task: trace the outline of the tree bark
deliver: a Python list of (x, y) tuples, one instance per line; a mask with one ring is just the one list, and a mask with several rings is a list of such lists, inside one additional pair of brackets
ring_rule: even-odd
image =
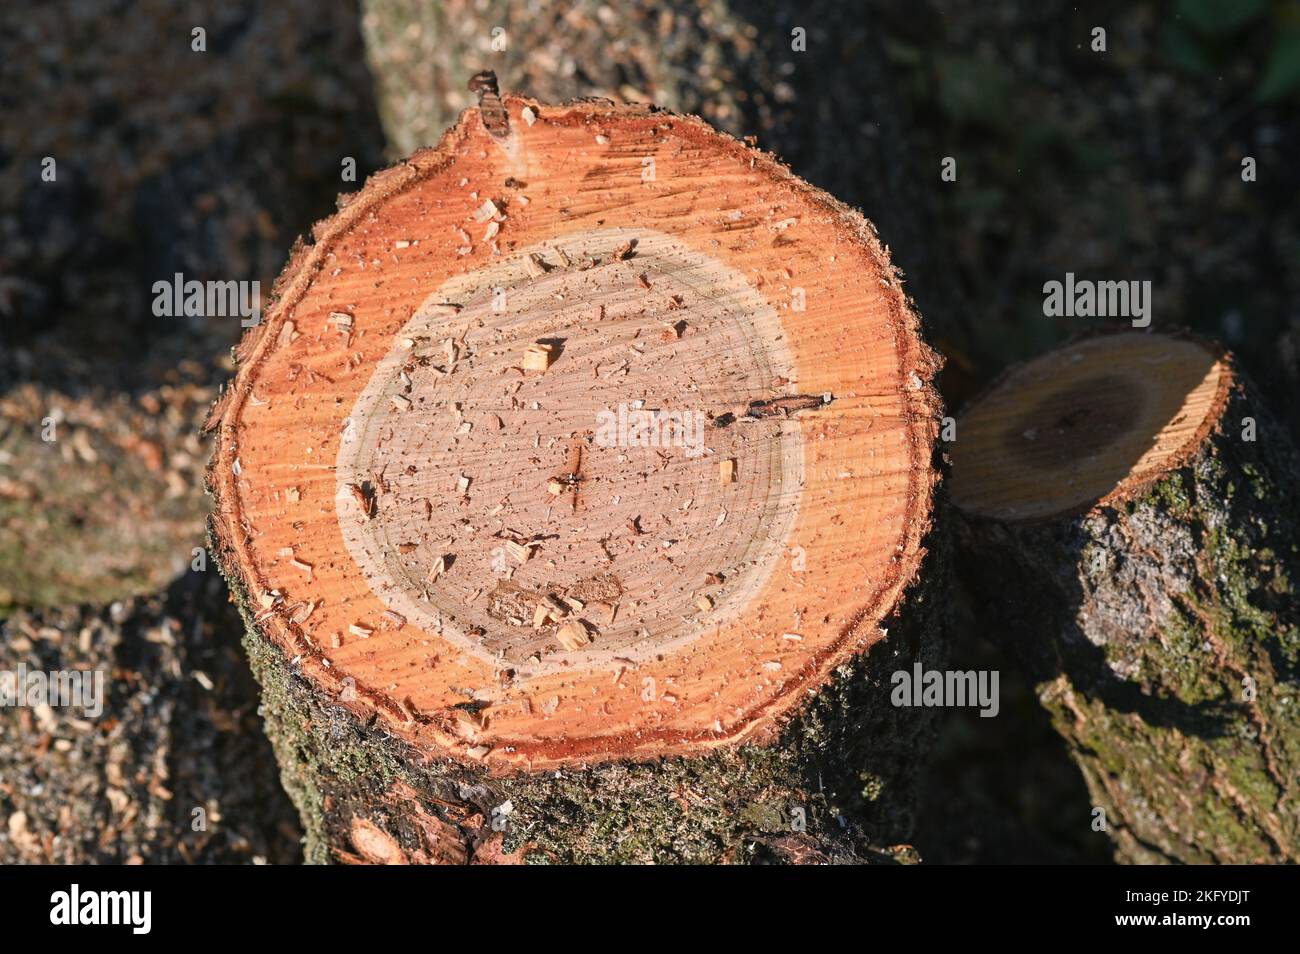
[(1207, 344), (1174, 337), (1122, 334), (1081, 341), (1012, 371), (958, 418), (952, 494), (962, 525), (960, 567), (984, 605), (986, 629), (1023, 662), (1103, 814), (1121, 860), (1129, 862), (1242, 863), (1295, 860), (1300, 852), (1300, 608), (1295, 449), (1228, 357)]
[(870, 224), (761, 153), (690, 119), (647, 108), (500, 98), (484, 79), (482, 108), (467, 111), (439, 145), (374, 178), (292, 256), (262, 324), (242, 342), (235, 383), (215, 411), (213, 547), (248, 620), (248, 645), (287, 785), (304, 817), (311, 861), (835, 861), (906, 857), (914, 788), (930, 725), (924, 711), (892, 706), (888, 674), (939, 663), (943, 553), (931, 553), (938, 401), (931, 384), (936, 362)]

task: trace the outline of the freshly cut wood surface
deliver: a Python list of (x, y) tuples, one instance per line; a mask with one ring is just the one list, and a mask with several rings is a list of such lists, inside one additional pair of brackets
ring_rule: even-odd
[(1118, 500), (1185, 462), (1220, 418), (1233, 378), (1221, 356), (1196, 341), (1135, 333), (1117, 333), (1081, 340), (1014, 369), (960, 417), (958, 432), (960, 466), (955, 470), (951, 489), (954, 504), (969, 512), (1005, 519), (1035, 519)]
[[(223, 563), (243, 591), (256, 626), (324, 692), (427, 751), (504, 768), (697, 751), (770, 735), (842, 663), (886, 636), (882, 625), (917, 579), (930, 523), (937, 402), (929, 383), (936, 365), (877, 237), (862, 217), (794, 178), (778, 162), (687, 117), (594, 102), (555, 107), (508, 97), (500, 110), (469, 110), (441, 144), (374, 178), (293, 255), (262, 325), (242, 343), (237, 380), (214, 414), (220, 437), (210, 476)], [(668, 446), (632, 446), (616, 422), (655, 411), (682, 424)]]

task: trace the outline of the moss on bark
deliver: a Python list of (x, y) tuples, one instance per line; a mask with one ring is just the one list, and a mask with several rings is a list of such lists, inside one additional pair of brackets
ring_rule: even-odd
[[(1296, 860), (1300, 853), (1300, 551), (1296, 455), (1288, 436), (1261, 408), (1248, 384), (1237, 384), (1217, 428), (1186, 465), (1165, 475), (1132, 500), (1079, 515), (1023, 525), (962, 517), (962, 567), (987, 605), (989, 634), (1000, 638), (1025, 665), (1088, 784), (1095, 806), (1103, 808), (1121, 860), (1238, 863)], [(1255, 440), (1242, 439), (1247, 418), (1255, 421)]]
[(246, 596), (237, 579), (229, 579), (248, 627), (244, 643), (262, 691), (262, 710), (286, 788), (303, 818), (306, 860), (318, 863), (356, 858), (354, 827), (359, 818), (395, 839), (407, 860), (427, 857), (429, 818), (449, 837), (460, 840), (466, 860), (497, 860), (501, 855), (530, 863), (673, 863), (907, 862), (915, 859), (910, 845), (917, 784), (933, 732), (932, 710), (895, 708), (890, 701), (890, 674), (920, 661), (927, 669), (942, 665), (943, 584), (948, 564), (946, 553), (930, 550), (923, 579), (887, 626), (888, 638), (837, 670), (826, 686), (783, 729), (775, 745), (743, 745), (693, 757), (595, 764), (539, 773), (500, 775), (449, 759), (428, 759), (311, 687), (282, 652), (259, 634)]

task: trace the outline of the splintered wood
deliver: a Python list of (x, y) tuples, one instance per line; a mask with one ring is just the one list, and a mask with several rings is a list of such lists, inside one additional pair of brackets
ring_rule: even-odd
[(591, 640), (586, 627), (579, 621), (570, 621), (561, 626), (556, 633), (556, 637), (564, 648), (570, 650), (576, 650), (584, 646)]
[(368, 519), (372, 519), (376, 512), (376, 500), (373, 491), (370, 487), (353, 483), (346, 485), (362, 514)]
[[(267, 594), (257, 624), (314, 685), (336, 697), (346, 688), (393, 733), (427, 752), (503, 766), (660, 754), (742, 739), (801, 704), (835, 667), (873, 642), (919, 568), (934, 476), (929, 467), (938, 403), (929, 384), (935, 367), (880, 244), (861, 217), (796, 179), (770, 158), (691, 119), (593, 102), (555, 108), (505, 96), (490, 131), (472, 110), (441, 144), (374, 178), (292, 258), (263, 323), (241, 345), (238, 376), (219, 409), (218, 447), (211, 473), (223, 562), (252, 593)], [(454, 727), (467, 697), (485, 714), (470, 738)], [(643, 179), (646, 159), (662, 173)], [(662, 689), (642, 699), (646, 679)]]
[(531, 557), (535, 548), (541, 545), (537, 541), (520, 542), (513, 540), (508, 540), (505, 544), (505, 548), (510, 557), (520, 564), (527, 562)]
[(524, 353), (523, 364), (525, 370), (543, 372), (549, 368), (552, 362), (555, 348), (550, 344), (538, 342), (528, 346)]

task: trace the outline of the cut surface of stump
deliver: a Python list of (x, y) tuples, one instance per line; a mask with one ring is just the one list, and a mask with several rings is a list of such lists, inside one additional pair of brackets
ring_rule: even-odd
[(1186, 462), (1221, 418), (1231, 382), (1231, 371), (1221, 358), (1192, 340), (1123, 332), (1090, 338), (1040, 357), (1006, 376), (961, 416), (958, 427), (959, 465), (951, 485), (953, 503), (967, 512), (1004, 519), (1039, 519), (1120, 500)]
[(930, 385), (935, 363), (878, 240), (862, 217), (798, 181), (774, 160), (687, 117), (592, 102), (556, 108), (507, 97), (505, 131), (469, 110), (441, 144), (374, 178), (292, 256), (263, 322), (241, 345), (239, 376), (215, 413), (220, 441), (210, 474), (221, 555), (256, 625), (323, 692), (378, 715), (390, 732), (428, 751), (504, 767), (700, 751), (768, 734), (842, 663), (884, 637), (881, 625), (916, 579), (930, 522), (937, 401)]
[(985, 634), (1005, 646), (1025, 669), (1082, 774), (1121, 861), (1242, 864), (1296, 860), (1300, 852), (1300, 541), (1295, 475), (1300, 469), (1291, 441), (1223, 350), (1192, 338), (1126, 332), (1082, 340), (1014, 369), (958, 417), (951, 484), (960, 544), (958, 564), (983, 617)]

